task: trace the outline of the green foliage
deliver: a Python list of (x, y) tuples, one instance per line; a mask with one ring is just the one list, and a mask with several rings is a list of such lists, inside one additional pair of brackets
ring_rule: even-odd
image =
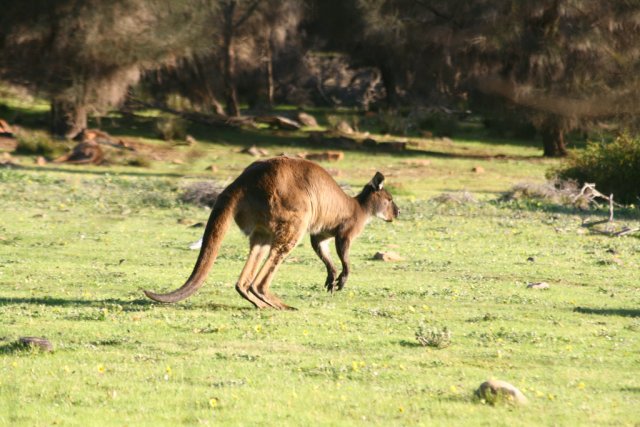
[(640, 195), (640, 138), (631, 136), (627, 134), (623, 134), (611, 142), (590, 143), (584, 151), (574, 153), (563, 166), (554, 172), (561, 178), (574, 179), (582, 183), (588, 182), (595, 183), (598, 190), (605, 194), (614, 194), (614, 200), (624, 203), (638, 203)]
[(46, 157), (50, 157), (64, 150), (64, 146), (61, 144), (57, 144), (51, 140), (50, 136), (42, 132), (20, 132), (17, 136), (17, 146), (15, 151), (17, 154), (36, 155), (41, 155)]
[(186, 124), (185, 120), (179, 117), (170, 116), (163, 118), (159, 119), (156, 124), (156, 129), (158, 136), (162, 139), (166, 141), (180, 140), (184, 140), (186, 136)]
[(422, 130), (426, 130), (432, 132), (434, 136), (443, 137), (452, 137), (459, 129), (459, 122), (455, 115), (443, 113), (431, 113), (421, 118), (417, 126)]
[(421, 324), (415, 333), (416, 340), (423, 346), (432, 347), (440, 349), (447, 347), (451, 344), (451, 333), (446, 326), (441, 329), (437, 327), (429, 327), (423, 324)]
[(380, 133), (387, 134), (402, 135), (406, 135), (411, 125), (410, 121), (397, 112), (393, 111), (380, 111), (374, 118)]

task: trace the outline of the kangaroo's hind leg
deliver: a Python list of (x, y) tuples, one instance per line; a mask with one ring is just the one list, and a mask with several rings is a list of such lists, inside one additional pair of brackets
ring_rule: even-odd
[(306, 228), (292, 224), (287, 227), (286, 233), (281, 228), (279, 233), (274, 237), (267, 259), (251, 285), (250, 290), (253, 294), (272, 307), (279, 309), (295, 310), (296, 309), (283, 303), (281, 299), (269, 291), (270, 285), (277, 271), (284, 260), (294, 248), (305, 232)]
[(262, 300), (249, 291), (249, 287), (255, 278), (259, 269), (261, 263), (268, 253), (270, 246), (270, 237), (260, 234), (254, 232), (250, 238), (250, 252), (246, 263), (235, 286), (238, 293), (244, 298), (253, 304), (257, 308), (266, 308), (271, 306)]

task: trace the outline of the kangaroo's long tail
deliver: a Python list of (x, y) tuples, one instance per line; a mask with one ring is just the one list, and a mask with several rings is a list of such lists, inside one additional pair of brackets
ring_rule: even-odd
[(146, 296), (153, 300), (164, 303), (174, 303), (186, 299), (195, 293), (203, 284), (218, 254), (223, 238), (233, 219), (236, 209), (238, 196), (228, 189), (220, 194), (214, 206), (205, 229), (202, 246), (197, 260), (193, 270), (189, 278), (183, 286), (171, 292), (164, 294), (158, 294), (145, 290), (144, 292)]

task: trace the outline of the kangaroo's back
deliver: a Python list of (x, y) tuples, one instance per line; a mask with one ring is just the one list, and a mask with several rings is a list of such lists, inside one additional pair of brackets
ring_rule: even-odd
[(236, 222), (245, 233), (249, 234), (256, 226), (269, 229), (273, 224), (291, 220), (295, 217), (307, 223), (310, 231), (320, 223), (334, 223), (340, 220), (342, 215), (353, 209), (353, 201), (339, 186), (326, 170), (310, 161), (282, 156), (252, 163), (230, 187), (237, 187), (243, 191), (236, 215)]

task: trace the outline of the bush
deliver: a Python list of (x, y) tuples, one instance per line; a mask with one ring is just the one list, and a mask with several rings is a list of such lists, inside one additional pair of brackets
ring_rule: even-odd
[(457, 133), (459, 129), (459, 120), (452, 114), (442, 113), (438, 112), (436, 113), (432, 113), (420, 118), (419, 119), (418, 127), (422, 130), (426, 130), (432, 132), (434, 136), (441, 137), (453, 137), (455, 133)]
[(156, 124), (156, 128), (157, 134), (160, 138), (166, 141), (179, 140), (184, 140), (186, 137), (186, 122), (182, 119), (174, 116), (166, 118), (160, 119)]
[(614, 200), (626, 204), (637, 203), (640, 198), (640, 138), (634, 138), (627, 134), (623, 134), (611, 142), (590, 143), (584, 151), (576, 154), (569, 158), (566, 163), (553, 173), (562, 179), (574, 179), (582, 184), (587, 182), (595, 183), (598, 190), (605, 194), (614, 194)]
[(446, 326), (442, 329), (435, 327), (430, 328), (423, 324), (420, 324), (415, 334), (416, 339), (419, 343), (421, 345), (440, 349), (448, 347), (451, 343), (451, 333)]
[(42, 133), (21, 132), (17, 134), (17, 145), (15, 151), (18, 154), (33, 155), (40, 155), (48, 157), (53, 157), (58, 152), (62, 151), (63, 147), (56, 147), (56, 144), (46, 135)]
[(182, 193), (179, 198), (182, 202), (186, 203), (195, 204), (199, 206), (206, 206), (212, 208), (216, 202), (217, 198), (224, 188), (210, 181), (201, 181), (199, 182), (195, 182), (188, 185), (184, 188)]

